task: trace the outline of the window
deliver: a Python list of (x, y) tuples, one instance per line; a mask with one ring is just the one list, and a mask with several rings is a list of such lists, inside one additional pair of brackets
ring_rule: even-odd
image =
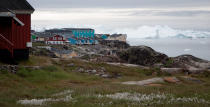
[(57, 40), (56, 37), (53, 37), (53, 40)]
[(59, 37), (58, 40), (62, 40), (62, 37)]

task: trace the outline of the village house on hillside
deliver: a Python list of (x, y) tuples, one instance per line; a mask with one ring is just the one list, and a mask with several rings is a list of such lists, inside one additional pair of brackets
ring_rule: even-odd
[(57, 35), (49, 37), (47, 37), (45, 39), (45, 43), (48, 44), (58, 44), (62, 45), (65, 44), (65, 40), (66, 41), (63, 36)]
[(33, 42), (40, 42), (45, 43), (46, 38), (55, 36), (57, 34), (53, 35), (52, 33), (46, 32), (32, 32), (31, 34), (31, 38)]
[(50, 35), (47, 35), (39, 33), (32, 33), (31, 36), (32, 41), (35, 42), (43, 42), (44, 43), (45, 42), (45, 38), (49, 36)]
[[(95, 31), (94, 29), (84, 28), (65, 28), (61, 29), (54, 29), (46, 30), (43, 32), (36, 32), (31, 35), (35, 36), (37, 36), (33, 38), (36, 38), (35, 41), (43, 41), (43, 39), (46, 44), (61, 44), (78, 45), (84, 45), (93, 44), (97, 44), (98, 42), (95, 37)], [(55, 37), (55, 36), (59, 36), (60, 37)], [(56, 39), (57, 38), (59, 39)]]
[(63, 28), (68, 31), (72, 31), (72, 36), (66, 39), (68, 39), (70, 43), (71, 44), (81, 44), (79, 45), (88, 44), (97, 44), (97, 40), (95, 40), (95, 31), (94, 29), (86, 28)]
[(59, 45), (92, 45), (99, 44), (99, 42), (104, 41), (115, 41), (126, 42), (127, 36), (126, 34), (95, 34), (95, 30), (94, 29), (86, 28), (64, 28), (60, 29), (52, 29), (46, 30), (43, 32), (33, 32), (32, 34), (33, 42), (41, 42), (46, 44)]
[(5, 58), (6, 56), (14, 58), (26, 58), (26, 60), (29, 56), (29, 47), (33, 46), (32, 45), (31, 40), (31, 15), (34, 11), (34, 8), (25, 0), (0, 0), (0, 45), (0, 56), (2, 56)]
[(65, 37), (58, 34), (47, 32), (36, 32), (31, 34), (32, 37), (31, 37), (34, 43), (35, 42), (39, 42), (47, 44), (58, 45), (62, 45), (66, 43), (66, 41)]
[(49, 30), (45, 30), (44, 33), (45, 33), (52, 36), (59, 35), (64, 37), (65, 38), (71, 37), (73, 35), (72, 31), (70, 31), (63, 29), (51, 29)]

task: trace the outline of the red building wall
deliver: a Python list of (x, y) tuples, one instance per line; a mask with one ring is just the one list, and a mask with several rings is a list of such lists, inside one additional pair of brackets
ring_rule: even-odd
[[(54, 35), (56, 36), (46, 38), (45, 41), (65, 41), (63, 36), (58, 35)], [(56, 39), (53, 39), (54, 38)], [(62, 39), (59, 39), (60, 38)]]
[[(0, 34), (1, 34), (10, 41), (14, 44), (13, 50), (14, 49), (27, 49), (26, 44), (26, 43), (32, 41), (30, 40), (31, 32), (30, 34), (31, 30), (31, 15), (29, 14), (19, 14), (15, 16), (20, 20), (20, 21), (24, 23), (24, 26), (20, 26), (15, 20), (12, 20), (14, 19), (9, 17), (1, 18), (0, 19)], [(1, 46), (0, 49), (5, 49), (4, 46)]]
[(13, 20), (12, 27), (12, 41), (14, 45), (14, 49), (27, 49), (26, 44), (28, 42), (30, 42), (31, 30), (31, 15), (29, 14), (19, 14), (15, 16), (20, 20), (20, 21), (24, 23), (24, 26), (21, 26), (17, 24), (18, 23)]

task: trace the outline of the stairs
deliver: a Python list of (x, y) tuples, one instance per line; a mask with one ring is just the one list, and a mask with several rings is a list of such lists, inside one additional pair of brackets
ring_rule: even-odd
[(13, 50), (14, 44), (2, 35), (0, 33), (0, 46), (7, 49), (11, 54), (12, 58), (13, 56)]

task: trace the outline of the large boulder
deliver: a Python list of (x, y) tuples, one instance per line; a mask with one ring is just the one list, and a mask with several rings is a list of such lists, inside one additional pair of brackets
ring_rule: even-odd
[(185, 69), (181, 68), (161, 68), (160, 70), (163, 72), (171, 74), (181, 73), (185, 72)]
[(172, 58), (173, 60), (174, 65), (177, 65), (175, 66), (180, 67), (188, 69), (196, 68), (199, 69), (209, 69), (210, 67), (210, 63), (209, 61), (198, 58), (191, 55), (183, 55), (176, 57)]
[(123, 61), (127, 62), (128, 63), (141, 65), (145, 65), (149, 66), (153, 65), (157, 63), (164, 63), (169, 60), (168, 56), (164, 54), (157, 52), (151, 48), (146, 46), (133, 46), (135, 47), (131, 47), (125, 50), (121, 51), (117, 53), (118, 57)]

